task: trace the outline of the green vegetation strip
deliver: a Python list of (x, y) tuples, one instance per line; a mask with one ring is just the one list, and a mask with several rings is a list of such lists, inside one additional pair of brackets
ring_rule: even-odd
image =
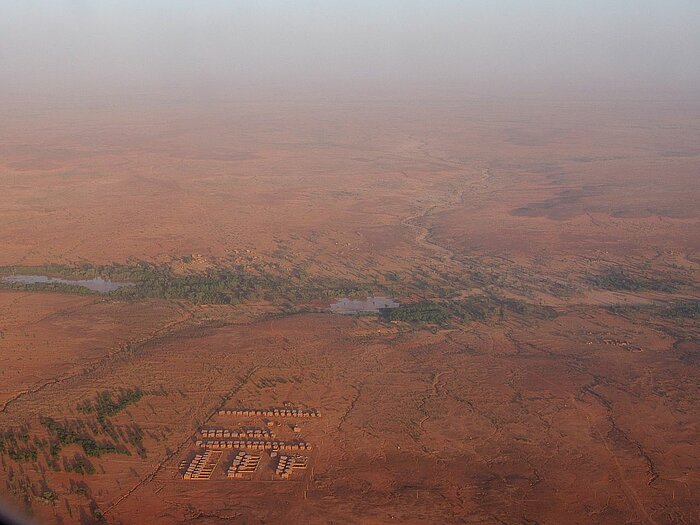
[(139, 388), (133, 389), (120, 389), (116, 395), (109, 391), (105, 391), (98, 393), (94, 400), (88, 400), (78, 406), (78, 410), (83, 413), (88, 414), (94, 413), (100, 423), (104, 422), (105, 418), (116, 414), (128, 407), (128, 406), (137, 402), (144, 396), (144, 392)]
[(511, 299), (505, 299), (492, 296), (478, 295), (459, 300), (453, 300), (442, 302), (434, 302), (426, 301), (418, 303), (403, 305), (397, 308), (385, 310), (383, 314), (388, 321), (397, 321), (443, 325), (454, 319), (464, 322), (475, 321), (483, 321), (497, 316), (503, 320), (508, 312), (519, 316), (540, 319), (555, 319), (558, 314), (553, 308)]
[(612, 267), (606, 269), (599, 274), (588, 277), (588, 283), (597, 288), (615, 291), (635, 291), (633, 292), (646, 291), (673, 292), (677, 290), (683, 283), (675, 279), (665, 277), (656, 279), (641, 275), (634, 275), (620, 267)]
[(618, 315), (632, 315), (640, 313), (645, 313), (654, 316), (676, 319), (696, 319), (700, 318), (700, 300), (693, 299), (689, 300), (683, 300), (673, 301), (663, 305), (613, 305), (608, 308), (611, 313)]
[(114, 443), (99, 444), (92, 438), (78, 433), (59, 423), (53, 419), (48, 417), (41, 417), (40, 421), (56, 439), (51, 445), (51, 456), (56, 460), (62, 448), (67, 445), (74, 444), (80, 445), (87, 456), (98, 457), (104, 454), (113, 453), (128, 454), (128, 450), (122, 448), (118, 448)]
[[(148, 298), (177, 299), (187, 300), (197, 304), (237, 304), (247, 300), (260, 300), (296, 303), (333, 297), (352, 296), (370, 293), (388, 293), (388, 289), (377, 283), (358, 283), (347, 279), (310, 278), (303, 272), (293, 272), (287, 275), (274, 275), (262, 269), (246, 269), (241, 267), (209, 269), (205, 273), (175, 274), (169, 266), (142, 263), (135, 265), (84, 265), (77, 267), (57, 265), (33, 266), (12, 266), (0, 267), (0, 277), (11, 275), (43, 275), (71, 280), (101, 278), (117, 282), (128, 282), (134, 284), (111, 292), (108, 296), (125, 300), (136, 300)], [(0, 281), (0, 287), (27, 290), (85, 294), (94, 293), (84, 287), (57, 283), (40, 283), (32, 284), (12, 283)]]

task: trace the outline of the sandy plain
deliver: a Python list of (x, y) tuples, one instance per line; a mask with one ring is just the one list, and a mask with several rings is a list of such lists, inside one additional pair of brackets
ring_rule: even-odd
[[(273, 298), (217, 306), (178, 298), (119, 299), (115, 297), (0, 289), (0, 431), (24, 433), (38, 455), (27, 460), (2, 452), (2, 495), (43, 523), (314, 523), (687, 524), (700, 522), (700, 353), (697, 317), (667, 315), (676, 302), (697, 300), (700, 277), (700, 108), (646, 105), (498, 103), (312, 103), (172, 105), (126, 109), (7, 111), (0, 123), (0, 266), (161, 263), (183, 276), (231, 266), (357, 282), (378, 288), (391, 280), (402, 303), (489, 296), (520, 304), (475, 320), (454, 317), (442, 324), (390, 322), (375, 316), (340, 316), (322, 312), (328, 301), (317, 299), (282, 308)], [(234, 419), (216, 414), (221, 407), (269, 407), (286, 403), (321, 410), (322, 418), (300, 422), (302, 437), (314, 444), (309, 469), (290, 480), (229, 480), (223, 474), (229, 452), (210, 481), (183, 481), (178, 464), (194, 455), (198, 428), (264, 425), (263, 418)], [(94, 473), (68, 472), (64, 462), (82, 454), (78, 442), (61, 448), (58, 468), (52, 468), (47, 444), (54, 438), (40, 418), (88, 425), (82, 429), (101, 443), (110, 436), (90, 431), (95, 417), (77, 409), (100, 392), (140, 388), (145, 396), (108, 418), (120, 436), (139, 432), (143, 451), (124, 438), (128, 453), (89, 457)], [(591, 279), (611, 268), (622, 269), (642, 282), (666, 285), (612, 290)]]

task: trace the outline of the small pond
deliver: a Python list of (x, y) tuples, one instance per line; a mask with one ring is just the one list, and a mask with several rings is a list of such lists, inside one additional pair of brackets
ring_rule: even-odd
[(330, 305), (330, 311), (334, 313), (341, 314), (376, 313), (378, 313), (382, 310), (400, 307), (399, 303), (392, 299), (384, 297), (368, 297), (365, 299), (354, 299), (342, 298), (338, 300)]
[(83, 287), (96, 292), (103, 293), (108, 293), (126, 286), (133, 286), (133, 283), (125, 282), (116, 282), (107, 280), (99, 277), (91, 279), (75, 280), (37, 275), (16, 275), (1, 278), (4, 282), (30, 285), (33, 284), (47, 284), (56, 283)]

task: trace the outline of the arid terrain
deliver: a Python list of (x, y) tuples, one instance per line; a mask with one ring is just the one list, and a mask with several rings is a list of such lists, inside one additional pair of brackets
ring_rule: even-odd
[[(39, 275), (69, 279), (100, 277), (132, 284), (105, 295), (69, 285), (0, 284), (0, 499), (46, 524), (240, 524), (402, 523), (688, 525), (700, 522), (700, 106), (644, 103), (376, 102), (184, 103), (83, 108), (4, 109), (0, 119), (0, 276)], [(226, 476), (242, 444), (225, 448), (209, 479), (185, 479), (186, 467), (207, 447), (202, 429), (241, 431), (252, 428), (273, 432), (278, 440), (311, 445), (291, 452), (309, 462), (285, 478), (274, 471), (280, 454), (260, 445), (261, 464), (254, 473), (235, 478)], [(334, 299), (390, 296), (402, 306), (379, 314), (339, 315), (328, 311)], [(320, 411), (320, 417), (269, 415), (274, 407)], [(229, 415), (219, 410), (262, 410), (259, 414)]]

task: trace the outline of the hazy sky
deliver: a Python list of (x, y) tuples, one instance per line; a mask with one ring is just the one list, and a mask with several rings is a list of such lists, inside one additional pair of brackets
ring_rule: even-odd
[(257, 97), (307, 96), (456, 98), (486, 95), (548, 96), (559, 93), (589, 96), (676, 97), (700, 96), (700, 0), (360, 0), (344, 1), (322, 0), (0, 0), (0, 96), (33, 94), (87, 96), (119, 94), (151, 94), (169, 96), (180, 94)]

